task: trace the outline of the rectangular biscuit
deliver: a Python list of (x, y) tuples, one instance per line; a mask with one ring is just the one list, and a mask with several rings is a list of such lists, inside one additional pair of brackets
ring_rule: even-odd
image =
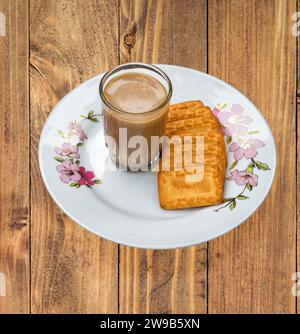
[(171, 121), (175, 121), (179, 119), (183, 119), (195, 117), (200, 116), (204, 111), (208, 112), (207, 107), (205, 107), (201, 101), (187, 101), (187, 102), (175, 104), (169, 107), (168, 122)]
[[(226, 164), (226, 152), (223, 133), (222, 135), (219, 123), (213, 115), (209, 107), (205, 107), (201, 101), (189, 101), (170, 106), (168, 121), (166, 127), (165, 135), (169, 137), (178, 136), (182, 139), (185, 136), (191, 136), (193, 145), (184, 146), (184, 140), (178, 147), (178, 144), (172, 145), (165, 155), (170, 161), (170, 170), (165, 172), (162, 168), (162, 161), (160, 161), (160, 170), (158, 174), (158, 188), (160, 204), (163, 209), (178, 209), (213, 205), (222, 203), (224, 196), (224, 192), (223, 188), (224, 184)], [(196, 150), (195, 148), (196, 136), (202, 136), (204, 140), (204, 161), (200, 162), (196, 160)], [(184, 151), (191, 153), (192, 161), (191, 165), (185, 164), (184, 159)], [(181, 161), (174, 157), (174, 145), (181, 156)], [(197, 173), (194, 183), (187, 180), (197, 172), (201, 174), (197, 179)], [(176, 170), (181, 167), (183, 161), (184, 169)]]
[(166, 123), (166, 133), (173, 131), (190, 130), (194, 130), (198, 128), (203, 130), (208, 129), (214, 129), (212, 130), (220, 129), (220, 126), (218, 122), (215, 117), (211, 118), (206, 115), (204, 116), (195, 117), (184, 119), (180, 119)]
[(182, 175), (168, 174), (159, 173), (158, 179), (159, 189), (159, 195), (161, 207), (165, 209), (175, 209), (197, 207), (219, 204), (222, 203), (224, 197), (223, 191), (223, 187), (219, 185), (224, 182), (223, 178), (219, 176), (220, 172), (219, 172), (214, 175), (207, 173), (200, 182), (186, 182), (186, 174)]

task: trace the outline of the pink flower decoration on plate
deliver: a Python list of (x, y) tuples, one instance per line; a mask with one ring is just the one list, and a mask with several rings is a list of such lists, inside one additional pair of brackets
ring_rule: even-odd
[(231, 176), (227, 177), (227, 180), (234, 180), (237, 185), (240, 186), (249, 184), (249, 185), (253, 186), (257, 186), (258, 182), (258, 176), (254, 174), (244, 171), (233, 170), (235, 171), (231, 172)]
[(61, 156), (66, 156), (71, 158), (78, 159), (80, 158), (80, 156), (78, 152), (78, 148), (76, 145), (72, 145), (69, 143), (64, 143), (61, 148), (57, 147), (55, 150), (55, 152)]
[(68, 183), (71, 181), (78, 181), (81, 179), (81, 175), (79, 173), (79, 166), (75, 163), (69, 160), (64, 160), (61, 165), (59, 165), (56, 167), (57, 171), (61, 174), (60, 177), (61, 181), (64, 183)]
[(234, 142), (230, 144), (229, 149), (230, 152), (234, 152), (234, 156), (235, 160), (240, 160), (244, 157), (247, 159), (251, 159), (255, 157), (257, 154), (257, 148), (261, 148), (265, 145), (264, 142), (258, 139), (251, 139), (253, 138), (249, 139), (244, 143), (240, 145), (239, 143)]
[(80, 167), (79, 170), (81, 177), (80, 181), (79, 179), (79, 184), (82, 185), (93, 185), (94, 183), (93, 179), (95, 176), (93, 172), (91, 171), (85, 171), (87, 170), (83, 167)]
[(215, 107), (212, 111), (213, 115), (218, 119), (218, 115), (219, 115), (221, 111), (217, 108)]
[(83, 140), (87, 139), (87, 136), (83, 130), (81, 126), (82, 125), (77, 124), (76, 121), (69, 123), (68, 128), (73, 135), (77, 135), (81, 141), (85, 141)]
[(253, 121), (250, 117), (243, 115), (244, 110), (243, 107), (237, 104), (232, 105), (232, 106), (230, 111), (224, 110), (220, 110), (216, 108), (213, 109), (213, 113), (215, 117), (219, 120), (223, 127), (223, 131), (226, 136), (241, 135), (245, 134), (248, 130), (248, 125)]

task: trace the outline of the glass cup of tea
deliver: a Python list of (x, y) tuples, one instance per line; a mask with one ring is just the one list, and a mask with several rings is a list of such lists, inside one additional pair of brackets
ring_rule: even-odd
[(139, 63), (130, 63), (121, 65), (108, 72), (103, 76), (99, 86), (100, 96), (103, 104), (104, 116), (104, 131), (106, 142), (111, 160), (115, 163), (118, 168), (122, 170), (139, 171), (146, 171), (158, 161), (163, 140), (169, 105), (172, 94), (172, 85), (170, 79), (162, 70), (155, 66)]

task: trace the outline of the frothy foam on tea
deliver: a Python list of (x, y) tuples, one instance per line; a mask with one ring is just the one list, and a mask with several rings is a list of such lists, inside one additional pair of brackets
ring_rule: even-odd
[(118, 76), (112, 79), (105, 87), (104, 94), (107, 100), (116, 108), (123, 111), (133, 113), (141, 113), (153, 110), (161, 105), (166, 98), (167, 94), (166, 90), (162, 84), (157, 80), (149, 75), (141, 73), (126, 73)]

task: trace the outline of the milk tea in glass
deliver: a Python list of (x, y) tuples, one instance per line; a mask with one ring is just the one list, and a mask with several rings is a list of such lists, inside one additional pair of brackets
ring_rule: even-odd
[[(164, 133), (168, 112), (169, 104), (172, 93), (172, 87), (171, 82), (167, 75), (161, 70), (155, 66), (137, 63), (128, 63), (120, 66), (105, 74), (100, 83), (100, 94), (104, 108), (104, 131), (109, 152), (110, 157), (115, 164), (123, 170), (130, 170), (135, 171), (142, 170), (146, 170), (150, 167), (158, 160), (160, 152), (161, 145), (151, 145), (151, 137), (162, 137)], [(138, 170), (134, 166), (138, 166)]]

